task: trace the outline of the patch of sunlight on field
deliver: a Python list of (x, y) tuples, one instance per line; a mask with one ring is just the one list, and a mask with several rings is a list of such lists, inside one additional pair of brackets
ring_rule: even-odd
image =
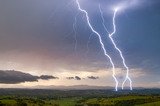
[(135, 105), (138, 106), (160, 106), (160, 101), (156, 102), (148, 103), (140, 105)]
[(9, 100), (5, 99), (7, 100), (0, 100), (1, 103), (8, 105), (16, 104), (17, 102), (14, 100)]

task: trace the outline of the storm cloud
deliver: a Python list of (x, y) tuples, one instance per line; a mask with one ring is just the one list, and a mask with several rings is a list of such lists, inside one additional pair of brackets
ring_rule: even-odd
[(43, 80), (55, 79), (59, 79), (59, 78), (54, 76), (48, 75), (41, 75), (39, 78)]
[(74, 77), (66, 77), (66, 79), (70, 80), (74, 79)]
[[(0, 23), (0, 70), (9, 70), (13, 69), (18, 70), (23, 70), (24, 73), (14, 71), (5, 71), (7, 72), (0, 71), (0, 83), (19, 83), (28, 81), (30, 82), (37, 81), (40, 79), (46, 80), (59, 78), (55, 76), (49, 76), (55, 73), (60, 77), (65, 77), (65, 80), (82, 80), (79, 76), (83, 75), (75, 74), (60, 76), (62, 72), (74, 73), (75, 72), (98, 72), (93, 74), (96, 75), (100, 70), (104, 70), (113, 73), (109, 70), (112, 68), (108, 58), (105, 58), (97, 36), (93, 34), (86, 23), (86, 20), (83, 13), (78, 11), (76, 3), (72, 0), (11, 0), (0, 0), (0, 15), (1, 13)], [(134, 6), (134, 8), (129, 4), (127, 9), (118, 12), (116, 19), (117, 31), (114, 37), (114, 39), (117, 45), (122, 51), (126, 61), (127, 66), (131, 69), (139, 69), (151, 77), (145, 77), (143, 81), (136, 81), (140, 83), (143, 82), (151, 82), (160, 81), (159, 73), (160, 74), (160, 37), (160, 0), (132, 0), (137, 2), (138, 6)], [(112, 21), (113, 11), (110, 7), (124, 0), (80, 0), (81, 6), (88, 11), (91, 23), (96, 30), (101, 34), (103, 42), (108, 54), (112, 57), (116, 68), (124, 68), (122, 65), (122, 61), (119, 55), (112, 45), (110, 40), (103, 27), (98, 5), (101, 4), (102, 10), (104, 13), (105, 23), (108, 30), (112, 32), (113, 28)], [(91, 74), (86, 74), (87, 79), (97, 79)], [(75, 23), (75, 15), (77, 20), (76, 25), (76, 34), (73, 29), (73, 23)], [(36, 76), (26, 73), (33, 73), (37, 75), (43, 75), (41, 76)], [(101, 79), (103, 77), (98, 75)], [(90, 84), (91, 80), (87, 83)], [(49, 75), (45, 75), (46, 72)], [(71, 77), (66, 77), (67, 76), (73, 76)]]
[(74, 76), (76, 77), (66, 77), (66, 79), (71, 80), (79, 80), (83, 79), (78, 76)]
[(97, 76), (88, 76), (88, 80), (89, 79), (95, 80), (100, 78)]
[(78, 76), (75, 76), (76, 81), (77, 80), (81, 80), (82, 79)]
[(9, 70), (0, 70), (0, 83), (11, 84), (15, 84), (27, 82), (33, 82), (37, 81), (37, 83), (39, 79), (46, 80), (52, 79), (56, 79), (59, 77), (56, 77), (48, 75), (43, 75), (39, 77), (40, 76), (35, 76), (27, 73), (19, 72), (21, 71)]

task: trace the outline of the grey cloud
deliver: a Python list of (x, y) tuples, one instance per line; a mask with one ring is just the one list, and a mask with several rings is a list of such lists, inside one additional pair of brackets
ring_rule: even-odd
[(82, 79), (78, 76), (75, 76), (76, 81), (77, 80), (81, 80)]
[(37, 78), (38, 80), (38, 76), (34, 76), (30, 74), (24, 73), (18, 71), (10, 70), (5, 70), (7, 71), (0, 70), (0, 83), (13, 84), (15, 84), (25, 82), (31, 82), (38, 81)]
[(100, 78), (98, 76), (94, 77), (96, 76), (88, 76), (88, 80), (89, 79), (95, 80)]
[(74, 76), (76, 77), (66, 77), (66, 79), (71, 80), (80, 80), (82, 79), (78, 76)]
[(66, 79), (70, 80), (74, 79), (74, 77), (66, 77)]
[(27, 82), (32, 82), (37, 81), (38, 83), (38, 79), (46, 80), (51, 79), (57, 79), (58, 77), (51, 76), (47, 75), (43, 75), (39, 77), (40, 76), (35, 76), (27, 73), (19, 72), (21, 71), (7, 70), (0, 70), (0, 83), (11, 84), (15, 84)]
[(45, 80), (54, 79), (59, 79), (59, 78), (54, 76), (48, 75), (42, 75), (38, 78)]

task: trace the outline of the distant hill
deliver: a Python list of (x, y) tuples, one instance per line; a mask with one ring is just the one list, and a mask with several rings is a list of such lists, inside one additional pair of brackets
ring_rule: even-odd
[[(92, 90), (90, 89), (97, 90), (111, 90), (109, 89), (114, 90), (114, 87), (108, 86), (101, 86), (87, 85), (79, 85), (65, 86), (62, 85), (58, 86), (52, 85), (48, 86), (38, 85), (39, 86), (34, 86), (30, 88), (33, 89), (47, 89), (62, 90)], [(134, 89), (145, 89), (142, 87), (134, 87)], [(118, 89), (121, 90), (121, 88)]]
[(38, 85), (40, 86), (35, 86), (31, 88), (38, 89), (52, 89), (65, 90), (81, 90), (94, 89), (115, 89), (113, 87), (107, 86), (96, 86), (84, 85), (80, 85), (66, 86), (53, 86), (55, 85), (48, 86)]

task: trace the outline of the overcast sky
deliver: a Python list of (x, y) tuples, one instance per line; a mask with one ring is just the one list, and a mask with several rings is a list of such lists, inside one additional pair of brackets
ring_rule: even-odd
[[(0, 5), (0, 70), (15, 70), (39, 76), (45, 74), (59, 77), (59, 79), (48, 80), (36, 82), (32, 82), (17, 84), (1, 84), (2, 87), (11, 87), (42, 85), (80, 85), (84, 84), (93, 85), (114, 86), (114, 81), (112, 77), (112, 72), (110, 63), (108, 58), (105, 58), (97, 36), (91, 32), (86, 22), (86, 19), (84, 14), (78, 10), (76, 3), (72, 0), (1, 0)], [(117, 76), (119, 80), (124, 79), (125, 71), (120, 57), (118, 53), (114, 48), (103, 27), (98, 6), (100, 3), (103, 13), (104, 13), (105, 23), (109, 31), (112, 32), (112, 25), (113, 7), (119, 5), (127, 1), (127, 7), (118, 12), (116, 19), (117, 31), (113, 38), (123, 53), (127, 64), (130, 69), (130, 75), (133, 81), (133, 86), (154, 87), (160, 87), (160, 19), (160, 0), (134, 0), (131, 2), (128, 0), (79, 0), (82, 7), (88, 11), (90, 19), (92, 25), (101, 35), (107, 51), (115, 63)], [(70, 79), (67, 77), (74, 77), (77, 76), (81, 78), (81, 80)], [(89, 79), (92, 75), (97, 80)]]

